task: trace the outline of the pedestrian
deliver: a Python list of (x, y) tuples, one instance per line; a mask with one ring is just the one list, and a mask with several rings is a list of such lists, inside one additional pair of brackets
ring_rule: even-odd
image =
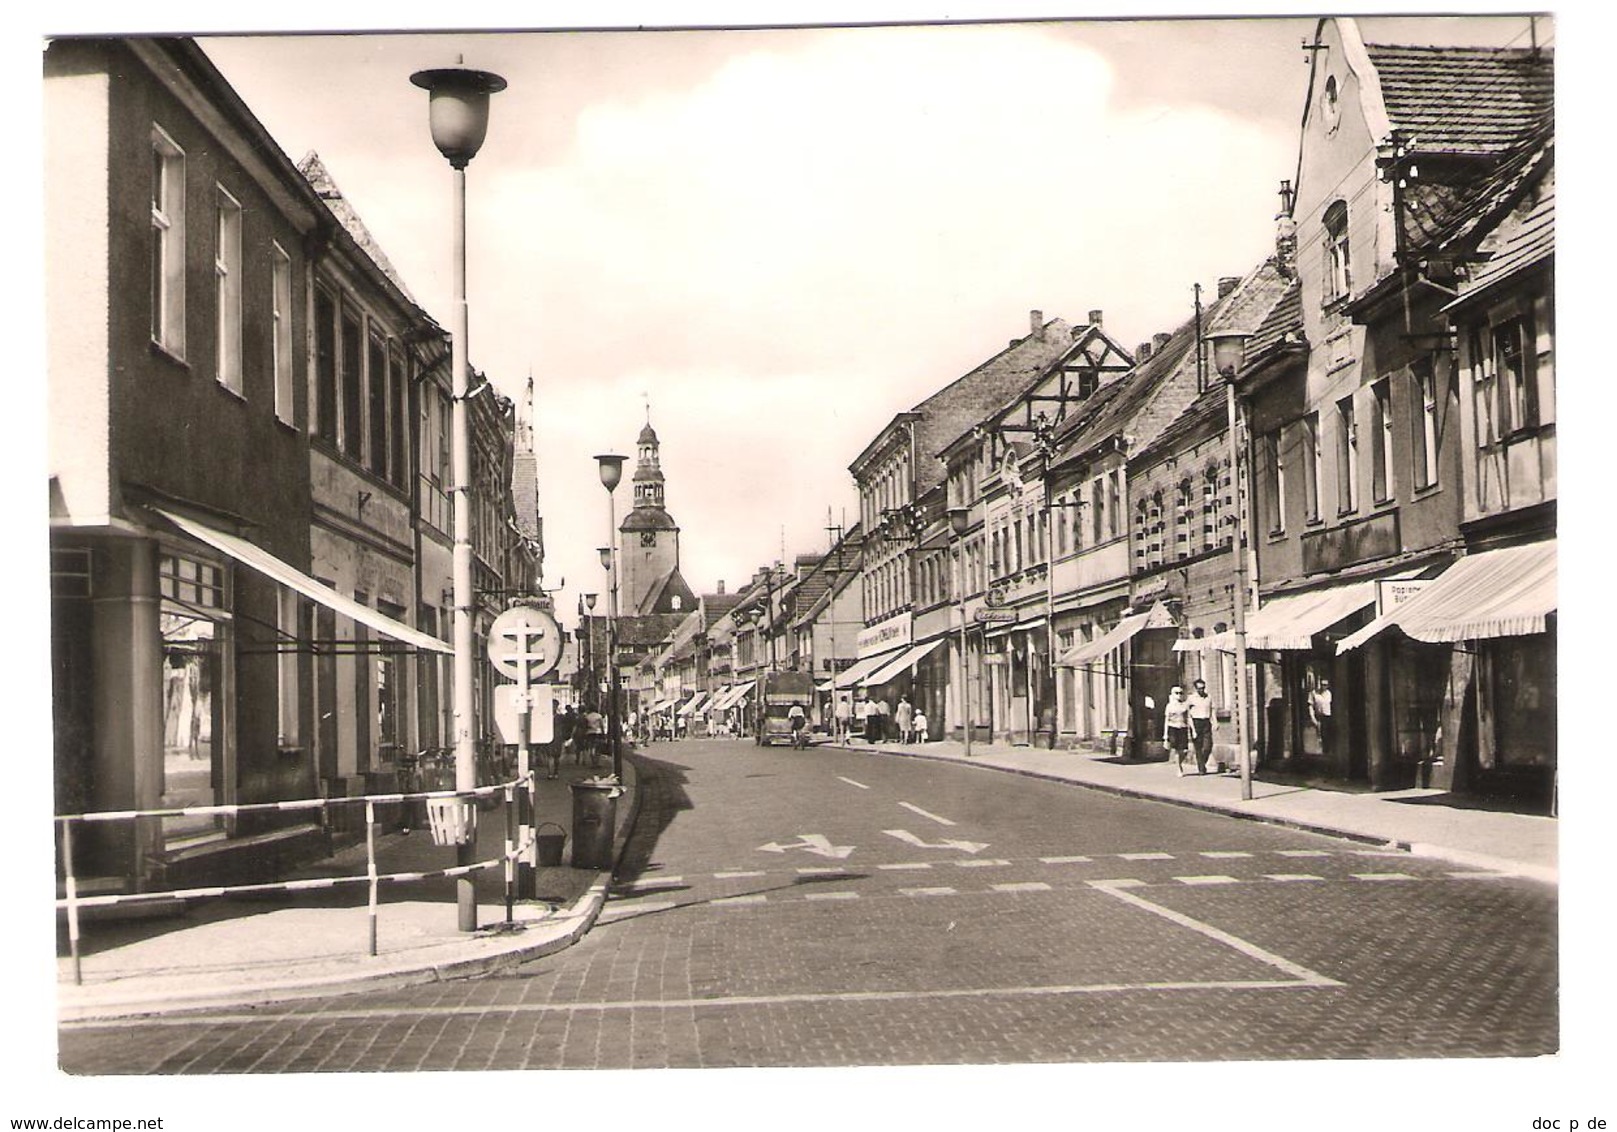
[(894, 714), (894, 720), (899, 741), (907, 744), (913, 740), (913, 714), (914, 710), (907, 697), (901, 696)]
[(1320, 677), (1316, 688), (1310, 696), (1308, 703), (1310, 717), (1319, 736), (1322, 756), (1329, 757), (1334, 754), (1334, 738), (1333, 699), (1330, 680), (1325, 677)]
[(571, 735), (572, 717), (564, 709), (558, 704), (553, 706), (552, 735), (551, 741), (543, 746), (547, 767), (547, 778), (556, 779), (559, 775), (559, 768), (562, 749)]
[(581, 766), (588, 757), (592, 766), (596, 764), (599, 744), (605, 731), (605, 720), (600, 712), (593, 709), (584, 713), (582, 724), (582, 734), (575, 737), (575, 761)]
[(559, 721), (562, 732), (561, 741), (557, 748), (557, 757), (555, 769), (559, 769), (560, 758), (563, 753), (571, 751), (577, 760), (577, 746), (582, 728), (582, 720), (572, 703), (568, 703), (562, 716)]
[(1185, 775), (1184, 762), (1188, 749), (1190, 734), (1190, 706), (1185, 698), (1182, 686), (1175, 686), (1171, 689), (1169, 699), (1163, 708), (1164, 728), (1163, 743), (1174, 755), (1178, 774), (1181, 778)]
[(838, 739), (845, 739), (850, 731), (850, 721), (852, 713), (852, 701), (849, 693), (843, 692), (837, 695), (835, 711), (835, 719)]
[(914, 742), (923, 743), (928, 742), (928, 722), (924, 711), (917, 709), (913, 717), (913, 725), (915, 736)]
[(1213, 746), (1213, 704), (1204, 680), (1198, 679), (1193, 684), (1193, 690), (1188, 699), (1193, 746), (1198, 775), (1205, 774)]
[(877, 699), (874, 711), (874, 715), (876, 735), (876, 742), (885, 742), (889, 740), (892, 732), (892, 706), (884, 699)]
[(861, 698), (854, 706), (854, 715), (857, 722), (859, 735), (867, 742), (873, 741), (871, 730), (872, 726), (871, 719), (871, 711), (872, 705), (867, 698)]

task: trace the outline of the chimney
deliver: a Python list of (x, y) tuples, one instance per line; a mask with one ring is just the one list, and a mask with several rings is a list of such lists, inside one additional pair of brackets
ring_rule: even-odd
[(1149, 359), (1152, 353), (1152, 342), (1142, 342), (1137, 347), (1135, 353), (1135, 360), (1136, 364), (1142, 363)]
[(1294, 204), (1294, 194), (1290, 180), (1282, 180), (1280, 189), (1281, 207), (1276, 217), (1276, 269), (1282, 277), (1289, 279), (1295, 277), (1297, 248), (1296, 225), (1292, 215)]
[(1220, 277), (1218, 281), (1217, 292), (1218, 298), (1222, 299), (1232, 292), (1241, 283), (1241, 277)]
[(1036, 309), (1030, 311), (1030, 334), (1034, 339), (1042, 341), (1044, 337), (1044, 320), (1042, 311)]
[(1103, 322), (1103, 311), (1098, 309), (1088, 311), (1088, 323), (1093, 326), (1098, 327), (1102, 326)]
[(1158, 332), (1153, 335), (1152, 347), (1153, 353), (1159, 353), (1167, 344), (1170, 339), (1171, 335), (1165, 332)]
[(725, 583), (722, 579), (717, 582), (717, 595), (722, 596), (726, 594)]

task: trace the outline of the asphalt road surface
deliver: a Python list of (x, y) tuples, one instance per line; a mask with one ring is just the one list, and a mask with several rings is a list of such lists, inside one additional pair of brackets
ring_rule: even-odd
[(968, 766), (820, 748), (802, 752), (722, 740), (652, 745), (641, 759), (644, 804), (613, 894), (595, 928), (576, 946), (497, 977), (267, 1007), (62, 1028), (60, 1064), (71, 1073), (137, 1074), (913, 1064), (1529, 1056), (1557, 1050), (1556, 896), (1544, 885), (1280, 828)]

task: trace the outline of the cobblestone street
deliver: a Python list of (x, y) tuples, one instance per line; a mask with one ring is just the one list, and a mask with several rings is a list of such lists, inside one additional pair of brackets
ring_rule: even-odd
[(1557, 1049), (1555, 892), (1544, 886), (1332, 839), (995, 773), (824, 749), (802, 754), (718, 742), (652, 748), (641, 764), (648, 794), (616, 888), (597, 925), (579, 945), (499, 977), (245, 1012), (240, 1010), (62, 1030), (62, 1065), (71, 1072), (224, 1073), (1210, 1060), (1534, 1056)]

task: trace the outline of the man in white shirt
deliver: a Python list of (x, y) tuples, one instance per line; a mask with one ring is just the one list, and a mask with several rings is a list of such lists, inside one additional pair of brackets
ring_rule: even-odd
[(1207, 692), (1205, 681), (1199, 679), (1194, 682), (1193, 689), (1188, 698), (1192, 734), (1191, 738), (1198, 774), (1205, 774), (1213, 743), (1213, 703)]

